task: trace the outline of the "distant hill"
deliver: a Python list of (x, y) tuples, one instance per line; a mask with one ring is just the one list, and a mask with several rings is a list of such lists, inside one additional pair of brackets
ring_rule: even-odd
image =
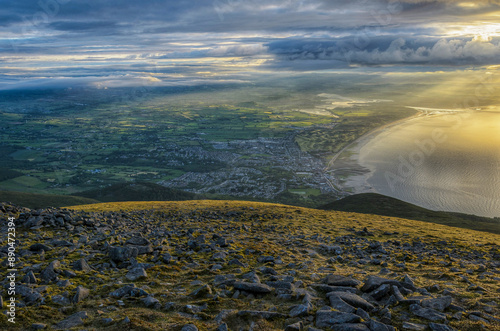
[(367, 214), (373, 214), (385, 216), (396, 217), (446, 225), (500, 234), (500, 220), (472, 215), (457, 213), (430, 210), (390, 197), (374, 193), (363, 193), (349, 196), (343, 199), (332, 202), (320, 207), (319, 209), (352, 212)]
[(98, 203), (99, 201), (78, 196), (47, 194), (40, 194), (20, 192), (10, 191), (0, 191), (0, 201), (6, 202), (10, 202), (14, 204), (34, 209), (53, 207), (61, 207), (73, 205), (80, 205)]
[(168, 188), (157, 184), (145, 182), (137, 182), (135, 183), (121, 183), (112, 185), (104, 188), (91, 190), (78, 193), (77, 195), (82, 197), (94, 199), (103, 202), (136, 201), (177, 201), (192, 200), (200, 197), (196, 194), (175, 189)]

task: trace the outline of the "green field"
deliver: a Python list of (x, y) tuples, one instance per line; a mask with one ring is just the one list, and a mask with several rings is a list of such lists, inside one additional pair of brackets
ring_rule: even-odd
[[(322, 192), (293, 190), (308, 183), (304, 176), (294, 174), (310, 169), (295, 169), (291, 166), (300, 155), (295, 151), (290, 152), (291, 144), (323, 162), (340, 149), (374, 127), (405, 117), (409, 112), (391, 104), (326, 111), (318, 115), (300, 111), (329, 106), (318, 94), (325, 86), (302, 89), (298, 87), (247, 87), (222, 87), (201, 89), (187, 88), (151, 90), (147, 97), (127, 99), (127, 90), (55, 91), (0, 94), (0, 151), (4, 157), (0, 160), (0, 190), (40, 193), (72, 194), (122, 183), (141, 181), (156, 183), (173, 180), (183, 175), (230, 172), (235, 162), (242, 168), (251, 170), (244, 180), (249, 186), (258, 187), (259, 171), (265, 175), (265, 182), (275, 182), (277, 186), (285, 179), (286, 187), (281, 192), (282, 202), (292, 202), (299, 198), (305, 200)], [(244, 146), (239, 151), (238, 142), (259, 140), (268, 139), (279, 144), (253, 151)], [(202, 189), (205, 179), (199, 179), (180, 187)], [(253, 192), (248, 198), (259, 198)], [(283, 150), (282, 141), (288, 144)], [(229, 188), (223, 195), (230, 194)]]

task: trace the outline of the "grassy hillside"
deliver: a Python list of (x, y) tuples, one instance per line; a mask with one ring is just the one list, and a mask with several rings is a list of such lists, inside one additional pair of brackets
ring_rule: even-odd
[[(500, 235), (393, 217), (321, 210), (258, 202), (201, 200), (176, 202), (117, 202), (75, 206), (60, 210), (28, 211), (5, 205), (0, 207), (0, 212), (16, 217), (19, 251), (24, 251), (17, 267), (38, 266), (21, 271), (20, 279), (30, 272), (36, 279), (32, 286), (38, 294), (30, 295), (26, 285), (21, 299), (29, 305), (17, 309), (18, 325), (8, 325), (5, 315), (0, 314), (0, 328), (8, 326), (11, 330), (26, 330), (35, 322), (59, 329), (138, 330), (215, 330), (222, 325), (220, 330), (282, 330), (293, 324), (325, 330), (374, 330), (382, 322), (401, 330), (407, 321), (428, 328), (431, 323), (421, 311), (424, 300), (445, 305), (444, 313), (432, 313), (455, 330), (499, 330), (500, 326), (495, 319), (499, 312), (498, 283), (495, 279), (499, 254)], [(392, 289), (382, 293), (383, 285), (373, 293), (370, 277), (392, 284)], [(331, 291), (359, 299), (350, 302), (355, 308), (343, 301), (328, 299)], [(36, 225), (41, 231), (33, 231), (33, 224), (38, 218), (31, 215), (41, 215), (44, 221)], [(361, 315), (345, 313), (345, 309), (358, 311)], [(401, 296), (398, 300), (391, 299), (393, 291)], [(343, 318), (352, 319), (354, 324), (344, 324)], [(347, 283), (341, 286), (333, 285), (339, 280)], [(402, 294), (393, 289), (401, 287)], [(369, 311), (360, 312), (362, 306)], [(5, 279), (5, 269), (0, 274)]]
[(175, 201), (192, 200), (198, 197), (196, 194), (179, 190), (168, 188), (157, 184), (145, 182), (138, 182), (134, 183), (121, 183), (112, 185), (101, 189), (97, 189), (78, 193), (78, 196), (94, 199), (103, 202), (132, 201)]
[(320, 209), (341, 211), (397, 217), (428, 222), (463, 228), (500, 234), (500, 220), (472, 215), (456, 213), (429, 210), (388, 196), (372, 193), (365, 193), (349, 196), (340, 200), (335, 201), (321, 207)]
[(52, 207), (61, 207), (71, 205), (77, 205), (98, 203), (99, 201), (93, 199), (76, 196), (47, 194), (40, 194), (20, 192), (10, 191), (0, 191), (0, 201), (10, 202), (14, 204), (34, 209)]

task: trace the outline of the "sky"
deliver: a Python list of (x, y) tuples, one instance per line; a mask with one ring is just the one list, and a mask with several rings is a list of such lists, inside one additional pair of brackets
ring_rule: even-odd
[(90, 86), (100, 88), (143, 85), (160, 86), (195, 85), (210, 82), (235, 83), (251, 81), (255, 76), (302, 72), (376, 72), (383, 73), (448, 72), (465, 72), (481, 69), (493, 74), (500, 66), (500, 0), (402, 0), (398, 1), (366, 0), (339, 1), (331, 0), (114, 0), (0, 0), (0, 90), (47, 87)]

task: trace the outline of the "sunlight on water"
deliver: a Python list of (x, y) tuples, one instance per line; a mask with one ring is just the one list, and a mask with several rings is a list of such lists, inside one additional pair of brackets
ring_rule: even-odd
[(500, 113), (490, 112), (468, 112), (415, 118), (397, 126), (390, 128), (378, 135), (361, 148), (359, 156), (359, 163), (373, 172), (367, 182), (378, 192), (388, 195), (432, 209), (461, 212), (493, 217), (500, 216)]

